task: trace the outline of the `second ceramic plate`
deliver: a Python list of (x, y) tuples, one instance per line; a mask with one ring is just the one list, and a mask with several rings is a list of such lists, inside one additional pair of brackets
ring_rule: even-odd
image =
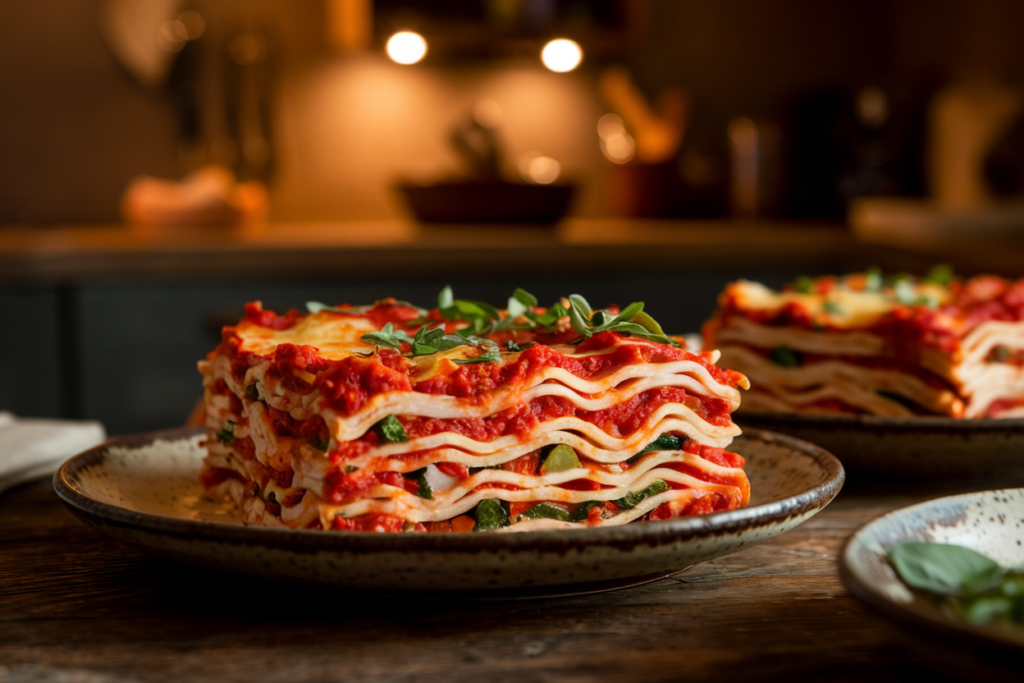
[(199, 429), (181, 429), (119, 438), (72, 458), (54, 475), (57, 494), (78, 518), (128, 543), (186, 562), (254, 575), (378, 590), (476, 591), (527, 590), (553, 586), (594, 588), (663, 576), (770, 539), (804, 522), (827, 505), (842, 488), (844, 469), (834, 457), (817, 446), (785, 436), (751, 430), (734, 442), (734, 449), (746, 457), (752, 493), (751, 505), (744, 509), (699, 516), (590, 529), (512, 533), (406, 534), (306, 531), (243, 526), (233, 510), (205, 499), (197, 478), (204, 452)]

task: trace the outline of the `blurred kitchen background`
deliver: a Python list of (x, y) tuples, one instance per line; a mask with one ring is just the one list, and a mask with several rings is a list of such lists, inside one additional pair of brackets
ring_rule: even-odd
[(313, 300), (361, 303), (392, 295), (428, 307), (446, 283), (460, 296), (501, 302), (519, 285), (547, 300), (576, 291), (601, 304), (640, 301), (672, 332), (697, 331), (725, 282), (743, 276), (778, 285), (802, 273), (842, 272), (877, 265), (888, 271), (922, 272), (940, 260), (962, 272), (1024, 276), (1024, 52), (1020, 48), (1024, 3), (1014, 0), (342, 0), (33, 0), (0, 7), (0, 407), (24, 415), (101, 419), (112, 434), (181, 424), (201, 391), (194, 365), (252, 298), (283, 310)]

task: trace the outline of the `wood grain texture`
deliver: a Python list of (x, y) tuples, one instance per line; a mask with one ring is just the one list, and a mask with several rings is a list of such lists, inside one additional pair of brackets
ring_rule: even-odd
[[(926, 670), (928, 656), (907, 644), (894, 629), (856, 603), (839, 582), (835, 559), (846, 537), (861, 524), (889, 510), (937, 495), (894, 493), (902, 487), (848, 489), (830, 507), (809, 522), (771, 542), (693, 568), (673, 578), (620, 592), (540, 601), (477, 603), (449, 600), (395, 599), (326, 587), (276, 583), (193, 568), (137, 552), (85, 527), (64, 510), (46, 481), (17, 489), (0, 498), (0, 681), (72, 681), (88, 683), (131, 681), (491, 681), (656, 681), (765, 680), (900, 681)], [(951, 680), (929, 672), (932, 681)]]

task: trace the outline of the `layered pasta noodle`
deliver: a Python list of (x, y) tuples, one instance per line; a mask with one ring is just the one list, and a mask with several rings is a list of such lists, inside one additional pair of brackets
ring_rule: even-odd
[(639, 305), (593, 312), (580, 296), (543, 309), (522, 290), (500, 311), (479, 302), (453, 300), (448, 289), (430, 312), (392, 299), (364, 307), (309, 305), (311, 312), (279, 315), (251, 302), (238, 326), (224, 328), (221, 345), (198, 364), (204, 381), (208, 451), (201, 476), (209, 495), (233, 497), (249, 524), (306, 529), (370, 531), (506, 531), (615, 525), (643, 519), (655, 520), (739, 508), (750, 500), (742, 457), (725, 449), (739, 432), (730, 417), (748, 383), (741, 374), (717, 368), (715, 352), (686, 352), (677, 339), (666, 337)]
[(750, 280), (731, 283), (720, 296), (716, 313), (703, 328), (705, 343), (721, 349), (721, 364), (748, 375), (754, 388), (745, 397), (744, 410), (761, 412), (850, 413), (886, 416), (938, 415), (958, 418), (1009, 417), (1024, 416), (1024, 279), (1014, 282), (990, 275), (957, 280), (947, 268), (938, 267), (923, 279), (901, 276), (884, 278), (877, 270), (838, 277), (801, 278), (777, 292)]

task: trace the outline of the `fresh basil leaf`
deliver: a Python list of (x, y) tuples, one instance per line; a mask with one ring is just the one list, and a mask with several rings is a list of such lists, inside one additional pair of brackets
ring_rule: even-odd
[(472, 358), (454, 359), (453, 362), (460, 365), (480, 363), (497, 362), (501, 360), (500, 352), (496, 350), (494, 351), (488, 351), (480, 356)]
[(943, 595), (957, 596), (965, 594), (970, 589), (976, 591), (997, 585), (1002, 581), (1005, 571), (997, 563), (986, 556), (964, 547), (956, 545), (921, 542), (905, 542), (892, 547), (888, 553), (889, 560), (902, 580), (913, 588)]
[(256, 401), (260, 400), (258, 388), (255, 382), (246, 387), (246, 396), (252, 401)]
[(224, 423), (221, 428), (216, 434), (217, 437), (222, 443), (227, 444), (231, 443), (235, 439), (234, 432), (235, 423), (229, 420)]
[(438, 309), (440, 310), (444, 310), (452, 307), (454, 299), (452, 288), (449, 286), (445, 286), (439, 294), (437, 299)]
[(372, 332), (361, 335), (360, 340), (365, 343), (377, 346), (382, 346), (393, 349), (400, 349), (403, 344), (413, 344), (413, 339), (404, 330), (394, 330), (393, 324), (389, 322), (380, 331)]
[(409, 438), (400, 422), (395, 415), (391, 414), (386, 417), (377, 424), (378, 433), (385, 441), (394, 443), (403, 442), (407, 442)]
[(612, 321), (613, 323), (624, 322), (638, 322), (633, 319), (644, 311), (644, 302), (635, 302), (622, 309), (621, 312)]
[(501, 502), (496, 499), (485, 499), (479, 502), (475, 512), (476, 522), (473, 531), (489, 531), (504, 527), (509, 525), (509, 517), (507, 512)]
[(538, 302), (537, 298), (533, 295), (521, 288), (517, 288), (514, 293), (513, 296), (517, 301), (527, 307), (532, 307), (537, 306)]
[(527, 306), (520, 302), (514, 297), (508, 298), (506, 316), (498, 327), (508, 327), (528, 310)]
[(590, 338), (593, 334), (589, 322), (589, 313), (585, 314), (583, 310), (573, 301), (570, 307), (569, 312), (570, 322), (573, 329), (584, 339)]
[(582, 295), (576, 294), (571, 294), (568, 298), (572, 306), (578, 308), (583, 316), (588, 320), (593, 316), (593, 309)]
[(647, 487), (641, 491), (628, 493), (620, 499), (612, 501), (622, 509), (631, 509), (647, 498), (655, 496), (668, 490), (669, 486), (664, 480), (658, 479), (653, 482)]
[[(630, 319), (630, 322), (637, 324), (645, 328), (650, 333), (664, 337), (666, 336), (662, 328), (648, 313), (641, 311)], [(675, 345), (679, 345), (677, 341)]]
[(978, 598), (969, 602), (962, 612), (968, 621), (975, 625), (984, 626), (999, 618), (1009, 618), (1014, 603), (1005, 597), (993, 596), (987, 596)]
[(560, 521), (569, 521), (570, 516), (568, 512), (561, 508), (545, 503), (539, 503), (529, 508), (522, 513), (521, 517), (528, 519), (552, 519)]
[(426, 478), (426, 467), (420, 469), (403, 475), (406, 478), (418, 482), (418, 489), (416, 495), (424, 499), (433, 500), (433, 490)]
[(806, 294), (814, 294), (815, 283), (813, 278), (805, 275), (800, 275), (792, 283), (793, 290), (799, 293)]
[(605, 329), (613, 323), (613, 318), (606, 310), (598, 310), (593, 313), (589, 323), (594, 334)]
[(943, 286), (947, 286), (951, 283), (955, 276), (953, 268), (947, 264), (935, 264), (928, 272), (925, 277), (925, 281)]
[(786, 345), (782, 345), (772, 350), (769, 355), (771, 360), (776, 364), (783, 367), (792, 368), (799, 367), (802, 363), (802, 358), (800, 353), (792, 349)]

